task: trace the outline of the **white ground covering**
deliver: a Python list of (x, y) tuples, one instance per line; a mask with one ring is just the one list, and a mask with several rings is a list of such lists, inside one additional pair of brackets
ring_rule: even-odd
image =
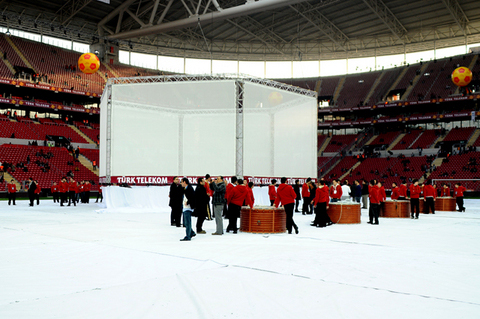
[(419, 220), (381, 218), (379, 226), (366, 224), (368, 212), (362, 211), (362, 225), (334, 225), (324, 229), (309, 227), (312, 216), (294, 215), (301, 232), (297, 235), (280, 234), (266, 235), (244, 233), (215, 236), (210, 235), (215, 229), (214, 221), (205, 221), (206, 235), (198, 235), (190, 242), (179, 242), (184, 235), (184, 229), (170, 226), (168, 213), (143, 212), (132, 208), (130, 212), (107, 212), (96, 204), (60, 207), (47, 200), (31, 209), (26, 201), (18, 201), (16, 206), (8, 206), (5, 201), (0, 201), (0, 319), (42, 318), (273, 318), (480, 318), (480, 200), (466, 200), (467, 213), (439, 212), (434, 215), (421, 215)]

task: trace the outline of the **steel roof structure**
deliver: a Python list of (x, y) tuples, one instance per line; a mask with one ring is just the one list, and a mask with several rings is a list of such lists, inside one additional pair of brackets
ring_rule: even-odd
[(480, 42), (480, 1), (476, 0), (254, 0), (18, 0), (10, 1), (0, 0), (1, 26), (88, 43), (104, 40), (119, 44), (121, 49), (161, 55), (210, 59), (298, 61), (340, 59), (408, 53)]

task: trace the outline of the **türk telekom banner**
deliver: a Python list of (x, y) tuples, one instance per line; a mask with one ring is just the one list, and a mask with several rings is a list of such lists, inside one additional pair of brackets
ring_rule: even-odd
[(29, 106), (43, 108), (48, 108), (53, 110), (57, 109), (58, 110), (62, 110), (78, 112), (85, 113), (99, 114), (100, 110), (96, 108), (88, 109), (81, 107), (69, 106), (58, 104), (51, 104), (46, 102), (30, 101), (23, 100), (17, 99), (12, 99), (0, 98), (0, 103), (8, 104), (12, 104), (16, 106)]
[(98, 97), (102, 94), (100, 93), (88, 92), (68, 89), (64, 88), (56, 87), (45, 84), (36, 84), (25, 81), (17, 80), (4, 79), (0, 78), (0, 84), (5, 84), (14, 85), (18, 87), (26, 87), (47, 90), (57, 92), (63, 92), (67, 93), (87, 96)]
[[(170, 185), (174, 181), (174, 176), (112, 176), (110, 183), (115, 184), (142, 185)], [(258, 177), (244, 176), (244, 179), (248, 182), (252, 182), (256, 185), (269, 185), (273, 179), (277, 179), (277, 184), (280, 184), (280, 177)], [(307, 178), (303, 177), (302, 178), (287, 178), (287, 183), (293, 185), (297, 179), (298, 179), (300, 184), (305, 183)], [(199, 178), (204, 176), (180, 176), (180, 178), (187, 177), (191, 184), (197, 184)], [(229, 183), (231, 182), (231, 176), (224, 176), (224, 180)], [(100, 177), (99, 182), (102, 183), (106, 183), (106, 177)], [(216, 178), (216, 176), (212, 176), (212, 180)], [(313, 181), (316, 182), (316, 178), (312, 178)]]

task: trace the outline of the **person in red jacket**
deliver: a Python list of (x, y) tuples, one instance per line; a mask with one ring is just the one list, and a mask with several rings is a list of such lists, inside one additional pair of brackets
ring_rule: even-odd
[(53, 202), (59, 202), (59, 187), (56, 182), (53, 182), (53, 185), (51, 187), (51, 191), (53, 198)]
[(379, 219), (378, 221), (380, 210), (380, 187), (382, 186), (377, 186), (375, 180), (371, 180), (369, 186), (369, 197), (370, 201), (369, 220), (368, 224), (373, 224), (378, 225), (379, 223)]
[(324, 180), (321, 180), (318, 184), (316, 191), (316, 195), (313, 204), (314, 204), (316, 217), (311, 226), (320, 227), (325, 227), (331, 225), (332, 223), (327, 213), (327, 210), (329, 206), (329, 189)]
[(213, 220), (211, 210), (210, 204), (210, 200), (213, 194), (213, 192), (210, 188), (210, 184), (212, 183), (212, 179), (210, 175), (211, 174), (206, 174), (205, 177), (205, 184), (206, 192), (208, 196), (207, 211), (207, 220)]
[(412, 218), (418, 219), (419, 217), (419, 209), (420, 211), (419, 200), (421, 190), (420, 186), (418, 184), (418, 180), (415, 179), (410, 187), (410, 194), (411, 214), (411, 218), (414, 219)]
[(7, 184), (8, 194), (8, 205), (11, 205), (11, 201), (13, 201), (13, 205), (16, 205), (15, 201), (16, 199), (16, 195), (17, 189), (13, 179), (11, 179), (10, 183)]
[(461, 186), (461, 183), (456, 183), (455, 186), (454, 192), (457, 204), (459, 209), (457, 210), (460, 212), (465, 212), (464, 201), (464, 193), (466, 190), (467, 189), (463, 186)]
[(64, 176), (59, 184), (60, 202), (60, 206), (64, 206), (63, 204), (67, 202), (68, 184), (65, 177)]
[(330, 188), (330, 192), (331, 202), (335, 202), (339, 201), (342, 196), (343, 192), (341, 186), (338, 182), (339, 181), (335, 179), (332, 181), (332, 185)]
[(253, 192), (254, 183), (253, 182), (249, 182), (247, 188), (247, 195), (245, 201), (246, 205), (250, 207), (251, 208), (253, 208), (255, 200)]
[(405, 180), (399, 187), (399, 195), (398, 200), (406, 200), (407, 198), (407, 184)]
[(385, 189), (382, 182), (379, 181), (377, 184), (377, 185), (380, 189), (380, 201), (381, 203), (385, 202), (386, 198), (386, 194)]
[(83, 197), (84, 191), (84, 185), (83, 180), (82, 182), (78, 182), (76, 183), (75, 196), (76, 203), (80, 203), (80, 195), (82, 195)]
[(39, 182), (36, 180), (35, 182), (37, 186), (34, 192), (36, 201), (37, 201), (37, 205), (39, 205), (39, 200), (41, 191), (41, 187), (39, 186)]
[(68, 188), (68, 196), (69, 194), (68, 206), (71, 206), (72, 201), (75, 207), (76, 205), (76, 198), (77, 184), (73, 178), (70, 178), (70, 180), (67, 186)]
[(276, 189), (275, 187), (276, 183), (276, 179), (272, 179), (268, 189), (268, 193), (271, 205), (271, 206), (275, 206), (274, 205), (277, 195)]
[(227, 234), (231, 230), (235, 235), (237, 232), (237, 219), (240, 215), (240, 211), (244, 201), (247, 195), (247, 190), (243, 183), (243, 179), (237, 179), (236, 181), (238, 185), (234, 187), (229, 191), (230, 193), (227, 198), (228, 210), (228, 215), (229, 223), (226, 230)]
[(399, 198), (399, 188), (398, 188), (396, 183), (394, 182), (392, 182), (392, 187), (391, 200), (398, 200)]
[(275, 201), (275, 207), (279, 208), (278, 207), (281, 203), (285, 210), (286, 216), (286, 227), (289, 234), (292, 234), (292, 226), (295, 230), (295, 233), (298, 234), (299, 232), (298, 227), (295, 223), (293, 219), (293, 212), (295, 203), (296, 195), (294, 190), (291, 185), (286, 184), (287, 178), (282, 176), (280, 186), (278, 187), (277, 194)]
[(448, 187), (446, 183), (444, 183), (441, 191), (441, 197), (449, 197), (451, 196), (449, 187)]
[(310, 201), (310, 190), (309, 183), (311, 182), (311, 178), (307, 178), (306, 182), (302, 185), (301, 195), (303, 199), (302, 211), (302, 215), (308, 214), (309, 213)]
[(89, 204), (90, 197), (91, 185), (89, 181), (86, 181), (84, 185), (85, 195), (84, 194), (85, 203)]
[(428, 179), (424, 184), (424, 194), (425, 208), (425, 212), (427, 215), (431, 209), (433, 215), (434, 213), (435, 215), (435, 203), (437, 195), (436, 189), (432, 186), (432, 182)]

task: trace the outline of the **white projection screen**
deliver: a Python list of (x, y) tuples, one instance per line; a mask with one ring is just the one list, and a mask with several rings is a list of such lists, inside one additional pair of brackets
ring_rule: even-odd
[[(187, 81), (165, 81), (138, 83), (118, 80), (108, 85), (101, 102), (100, 155), (100, 177), (127, 176), (201, 176), (206, 174), (230, 176), (237, 175), (239, 160), (243, 176), (260, 177), (315, 177), (317, 169), (317, 102), (313, 92), (302, 94), (285, 90), (285, 84), (278, 88), (236, 78)], [(237, 143), (242, 146), (243, 152), (237, 152)], [(243, 95), (238, 97), (239, 87), (243, 87)], [(111, 106), (106, 102), (110, 96)]]
[(316, 98), (306, 96), (253, 83), (245, 83), (244, 122), (244, 159), (243, 166), (245, 174), (249, 176), (296, 177), (316, 177), (317, 161), (317, 143), (318, 111)]
[[(111, 153), (110, 158), (111, 168), (111, 176), (179, 176), (188, 175), (192, 176), (203, 175), (208, 172), (230, 176), (235, 174), (235, 143), (231, 142), (235, 140), (235, 81), (206, 81), (204, 82), (192, 82), (125, 84), (112, 85), (111, 138)], [(215, 156), (216, 149), (222, 156)], [(105, 176), (103, 170), (100, 169), (101, 176)]]

